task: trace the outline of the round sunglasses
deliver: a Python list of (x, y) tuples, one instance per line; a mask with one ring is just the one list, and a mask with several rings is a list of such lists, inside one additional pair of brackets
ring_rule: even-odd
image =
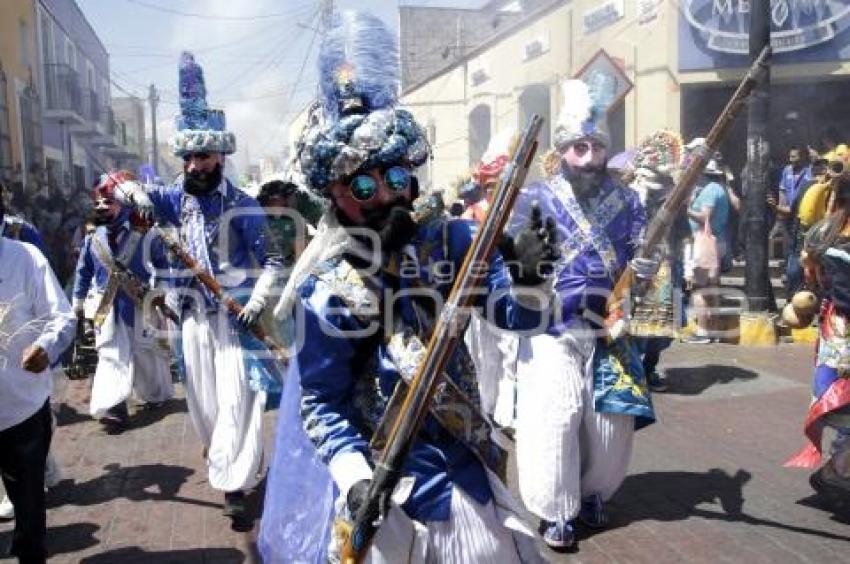
[[(359, 202), (366, 202), (375, 197), (379, 189), (378, 182), (373, 176), (364, 173), (354, 176), (349, 183), (349, 188), (353, 198)], [(403, 167), (397, 166), (393, 166), (383, 172), (383, 179), (388, 188), (394, 193), (399, 194), (403, 192), (410, 186), (411, 180), (411, 174), (409, 170)]]

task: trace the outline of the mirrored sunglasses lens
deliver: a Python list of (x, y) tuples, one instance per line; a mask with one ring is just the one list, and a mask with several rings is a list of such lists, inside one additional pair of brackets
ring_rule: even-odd
[(581, 156), (585, 155), (590, 149), (589, 145), (585, 143), (578, 143), (574, 145), (574, 151), (576, 155)]
[(386, 171), (384, 178), (388, 187), (395, 192), (402, 192), (408, 188), (410, 181), (410, 173), (405, 169), (401, 167), (392, 167)]
[(362, 201), (366, 201), (372, 198), (377, 191), (377, 183), (371, 176), (365, 175), (358, 175), (350, 182), (350, 189), (353, 197), (357, 200)]

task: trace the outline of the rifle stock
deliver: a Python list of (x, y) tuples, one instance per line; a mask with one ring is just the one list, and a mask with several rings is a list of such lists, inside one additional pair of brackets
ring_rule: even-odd
[[(656, 248), (668, 232), (676, 217), (688, 200), (710, 158), (716, 151), (743, 107), (746, 100), (763, 76), (772, 53), (771, 47), (767, 45), (753, 63), (705, 138), (705, 146), (694, 152), (693, 159), (683, 173), (677, 184), (648, 227), (643, 245), (638, 251), (637, 257), (644, 258), (652, 257)], [(621, 306), (634, 281), (633, 273), (630, 268), (626, 268), (619, 278), (608, 300), (609, 320), (622, 316)]]
[(474, 267), (489, 258), (498, 242), (533, 159), (537, 148), (536, 138), (544, 120), (539, 115), (533, 115), (527, 125), (511, 160), (506, 166), (486, 218), (476, 234), (461, 266), (444, 308), (438, 318), (429, 342), (425, 358), (418, 368), (395, 422), (390, 430), (386, 444), (377, 461), (367, 498), (355, 515), (341, 552), (343, 564), (360, 563), (367, 552), (377, 528), (382, 509), (400, 479), (404, 462), (428, 413), (434, 394), (441, 380), (445, 368), (459, 340), (454, 321), (469, 305), (475, 294), (472, 290), (481, 285), (483, 278), (480, 269)]

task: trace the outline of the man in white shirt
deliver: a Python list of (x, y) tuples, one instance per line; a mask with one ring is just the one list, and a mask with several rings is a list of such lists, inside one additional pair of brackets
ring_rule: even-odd
[[(69, 304), (46, 259), (37, 248), (27, 243), (0, 238), (0, 472), (6, 490), (16, 510), (16, 520), (11, 551), (21, 562), (32, 563), (45, 562), (46, 511), (44, 485), (45, 464), (52, 433), (49, 403), (52, 381), (47, 369), (71, 343), (74, 336), (76, 321)], [(0, 221), (5, 212), (0, 197)]]

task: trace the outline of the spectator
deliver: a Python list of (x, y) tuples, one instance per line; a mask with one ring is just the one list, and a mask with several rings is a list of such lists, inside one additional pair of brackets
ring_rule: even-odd
[[(719, 285), (720, 267), (726, 253), (727, 245), (726, 237), (730, 205), (727, 190), (723, 187), (724, 171), (713, 157), (706, 166), (703, 177), (695, 190), (687, 214), (695, 242), (706, 230), (713, 237), (716, 253), (715, 257), (708, 259), (704, 256), (696, 256), (691, 284), (693, 305), (697, 309), (696, 318), (696, 334), (685, 341), (696, 344), (712, 343), (712, 335), (715, 330), (715, 310), (718, 302), (716, 294), (697, 291)], [(707, 264), (706, 260), (713, 261), (715, 264)], [(699, 245), (694, 244), (696, 254)]]
[[(34, 246), (1, 237), (3, 282), (0, 286), (0, 301), (5, 306), (0, 323), (0, 353), (5, 361), (0, 369), (0, 472), (7, 493), (15, 509), (16, 520), (10, 552), (26, 563), (46, 562), (45, 538), (46, 534), (45, 467), (52, 433), (49, 400), (52, 382), (47, 367), (56, 361), (73, 339), (75, 321), (70, 306), (44, 256)], [(0, 218), (5, 211), (0, 199)]]
[(802, 269), (799, 259), (800, 248), (796, 244), (796, 238), (794, 226), (794, 219), (799, 202), (799, 196), (806, 190), (813, 180), (811, 167), (808, 163), (808, 152), (793, 146), (789, 151), (788, 158), (788, 165), (783, 169), (778, 190), (778, 202), (772, 195), (768, 195), (768, 206), (777, 213), (778, 223), (784, 231), (786, 243), (786, 295), (789, 300), (802, 286)]

